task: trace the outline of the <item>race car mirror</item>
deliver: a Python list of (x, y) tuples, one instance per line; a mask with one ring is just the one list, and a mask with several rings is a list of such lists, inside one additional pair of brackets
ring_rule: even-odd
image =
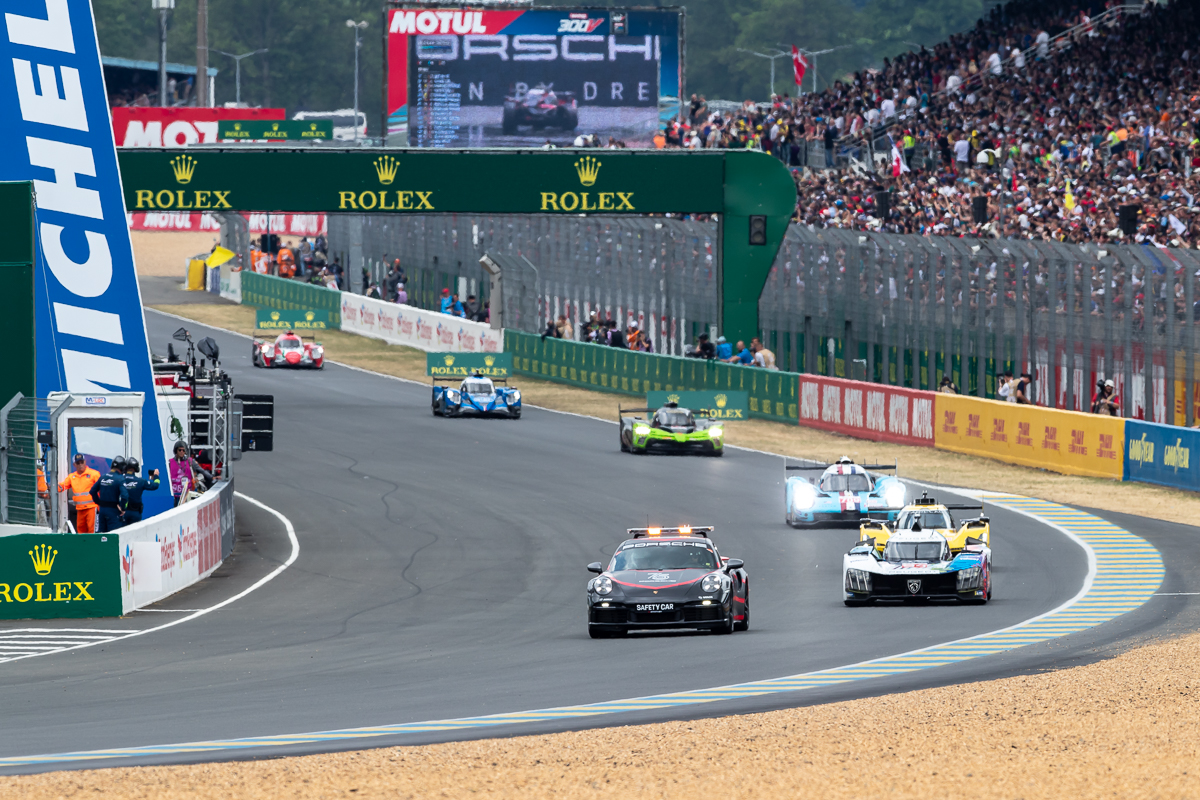
[(589, 571), (600, 575), (603, 571), (603, 565), (599, 562), (593, 562), (587, 565), (588, 572)]
[(725, 563), (724, 568), (726, 572), (739, 569), (744, 566), (744, 561), (741, 559), (731, 558)]

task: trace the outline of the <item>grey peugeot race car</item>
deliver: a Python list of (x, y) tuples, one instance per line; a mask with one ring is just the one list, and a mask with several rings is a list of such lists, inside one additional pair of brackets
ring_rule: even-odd
[(749, 628), (749, 579), (741, 560), (721, 557), (711, 537), (713, 527), (680, 526), (675, 528), (637, 528), (628, 530), (629, 538), (618, 546), (607, 567), (597, 562), (588, 565), (589, 571), (599, 574), (587, 585), (589, 634), (593, 638), (608, 638), (626, 635), (630, 630), (699, 629), (724, 634)]

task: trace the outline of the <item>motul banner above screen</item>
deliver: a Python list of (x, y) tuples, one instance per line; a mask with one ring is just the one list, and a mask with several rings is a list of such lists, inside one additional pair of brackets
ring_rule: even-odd
[[(0, 181), (33, 181), (39, 250), (36, 268), (37, 396), (56, 391), (84, 392), (135, 391), (154, 398), (155, 390), (93, 18), (89, 0), (30, 0), (7, 4), (0, 32), (0, 107), (7, 111), (0, 133)], [(167, 470), (157, 404), (150, 401), (142, 406), (143, 470)], [(146, 494), (147, 515), (165, 510), (172, 503), (169, 491)]]
[(147, 107), (118, 107), (112, 109), (112, 120), (115, 143), (119, 147), (183, 147), (194, 144), (219, 143), (222, 123), (236, 121), (280, 121), (286, 119), (285, 108), (252, 109), (228, 108), (169, 108)]

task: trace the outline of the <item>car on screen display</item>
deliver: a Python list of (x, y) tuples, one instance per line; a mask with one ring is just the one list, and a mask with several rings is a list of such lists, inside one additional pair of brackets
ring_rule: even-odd
[[(618, 409), (620, 451), (643, 455), (652, 452), (687, 453), (721, 457), (724, 452), (724, 429), (722, 424), (672, 402), (656, 409), (646, 408)], [(624, 415), (646, 413), (650, 417)]]
[(273, 341), (254, 339), (252, 343), (252, 362), (255, 367), (277, 368), (324, 369), (324, 347), (316, 342), (307, 342), (291, 330), (281, 334)]
[(592, 638), (622, 637), (632, 630), (694, 629), (723, 634), (749, 629), (749, 579), (742, 560), (722, 557), (712, 539), (713, 527), (680, 526), (673, 528), (634, 528), (627, 531), (629, 538), (620, 544), (606, 566), (600, 562), (589, 563), (588, 570), (598, 575), (587, 583), (588, 631)]
[(857, 606), (880, 600), (953, 600), (978, 604), (986, 603), (992, 596), (990, 548), (978, 539), (970, 538), (957, 553), (953, 552), (947, 539), (936, 531), (923, 530), (918, 528), (894, 531), (881, 550), (872, 539), (861, 540), (843, 557), (842, 586), (844, 603), (848, 606)]
[(897, 465), (878, 464), (858, 465), (846, 456), (831, 464), (785, 465), (785, 473), (795, 471), (817, 475), (811, 478), (806, 475), (788, 475), (785, 479), (785, 517), (787, 524), (796, 527), (845, 522), (857, 523), (864, 518), (887, 520), (893, 519), (905, 505), (906, 491), (902, 482), (894, 476), (873, 476), (869, 470), (896, 471)]
[(432, 393), (432, 411), (435, 416), (450, 417), (470, 416), (520, 418), (522, 407), (521, 392), (515, 387), (497, 386), (494, 380), (476, 373), (460, 381), (458, 387), (438, 385), (439, 379), (435, 378)]
[[(990, 518), (983, 514), (983, 503), (956, 504), (952, 503), (941, 503), (923, 491), (922, 496), (900, 510), (893, 520), (865, 519), (860, 521), (860, 540), (874, 539), (878, 550), (882, 551), (891, 537), (899, 533), (916, 531), (937, 534), (946, 540), (952, 554), (956, 554), (964, 550), (970, 542), (979, 542), (990, 549)], [(978, 517), (956, 521), (951, 513), (956, 510), (980, 510)]]
[(503, 108), (502, 129), (504, 134), (515, 134), (520, 127), (530, 127), (536, 130), (555, 128), (564, 131), (574, 131), (578, 125), (578, 106), (575, 92), (557, 92), (545, 85), (527, 90), (524, 94), (513, 94), (505, 97)]

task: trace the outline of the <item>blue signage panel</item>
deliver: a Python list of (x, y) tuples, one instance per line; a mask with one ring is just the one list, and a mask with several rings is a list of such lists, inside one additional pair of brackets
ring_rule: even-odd
[(1124, 479), (1152, 483), (1194, 491), (1200, 491), (1200, 430), (1131, 420), (1127, 420), (1125, 426), (1125, 440)]
[[(77, 392), (136, 391), (144, 392), (142, 457), (146, 469), (165, 470), (166, 455), (158, 418), (148, 346), (90, 0), (31, 0), (6, 4), (0, 31), (0, 106), (4, 111), (0, 134), (0, 181), (33, 181), (36, 200), (37, 252), (35, 310), (38, 396), (61, 390)], [(147, 513), (159, 513), (171, 504), (170, 492), (146, 493)]]

